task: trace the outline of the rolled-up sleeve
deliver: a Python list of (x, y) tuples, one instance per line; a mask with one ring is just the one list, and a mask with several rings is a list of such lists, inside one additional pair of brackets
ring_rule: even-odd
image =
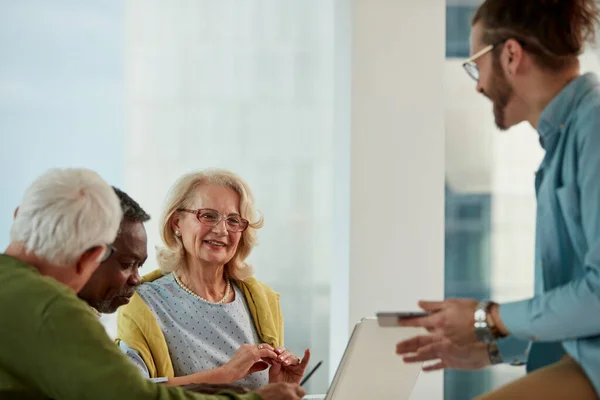
[[(600, 314), (600, 136), (600, 113), (593, 114), (598, 105), (579, 115), (571, 134), (578, 135), (578, 145), (577, 184), (570, 187), (564, 187), (570, 209), (565, 211), (573, 215), (581, 233), (580, 242), (585, 245), (586, 252), (583, 256), (583, 274), (565, 284), (526, 300), (502, 304), (500, 308), (501, 319), (513, 336), (523, 340), (554, 342), (600, 334), (600, 318), (594, 317)], [(574, 269), (575, 265), (563, 265), (564, 269)]]
[(518, 366), (526, 364), (527, 360), (527, 351), (529, 347), (529, 341), (519, 339), (513, 336), (510, 336), (505, 338), (497, 340), (497, 343), (500, 353), (502, 359), (504, 363), (513, 365)]
[(121, 340), (118, 344), (121, 350), (136, 367), (140, 372), (145, 379), (150, 379), (150, 375), (147, 366), (138, 352), (130, 347), (124, 342)]

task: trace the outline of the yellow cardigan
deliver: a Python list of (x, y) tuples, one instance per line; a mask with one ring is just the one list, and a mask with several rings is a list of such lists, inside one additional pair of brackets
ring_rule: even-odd
[[(174, 377), (174, 372), (167, 345), (166, 340), (154, 315), (140, 296), (136, 292), (128, 305), (121, 307), (118, 312), (118, 331), (117, 344), (121, 339), (130, 347), (139, 352), (147, 367), (151, 378), (162, 377)], [(254, 278), (250, 278), (245, 281), (234, 281), (244, 294), (255, 324), (258, 334), (262, 341), (276, 347), (283, 347), (283, 319), (280, 306), (280, 295), (263, 283)], [(142, 278), (142, 282), (151, 282), (163, 276), (161, 270), (156, 270)]]

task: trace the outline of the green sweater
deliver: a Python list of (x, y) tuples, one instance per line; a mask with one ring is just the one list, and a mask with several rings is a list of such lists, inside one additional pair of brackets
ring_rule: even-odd
[(184, 391), (180, 388), (163, 386), (146, 381), (109, 338), (102, 326), (87, 304), (78, 298), (72, 290), (51, 278), (42, 276), (36, 269), (12, 257), (0, 254), (0, 363), (0, 398), (81, 400), (108, 399), (196, 400), (261, 400), (257, 394), (238, 395), (226, 392), (219, 395), (203, 395)]

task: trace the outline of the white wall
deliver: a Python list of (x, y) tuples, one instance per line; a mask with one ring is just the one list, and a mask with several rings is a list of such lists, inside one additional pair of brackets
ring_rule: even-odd
[[(444, 118), (445, 0), (413, 1), (379, 0), (358, 0), (353, 3), (352, 50), (351, 205), (350, 266), (350, 325), (365, 316), (373, 316), (378, 310), (415, 310), (418, 299), (442, 299), (444, 283)], [(442, 373), (420, 375), (413, 399), (443, 399)]]

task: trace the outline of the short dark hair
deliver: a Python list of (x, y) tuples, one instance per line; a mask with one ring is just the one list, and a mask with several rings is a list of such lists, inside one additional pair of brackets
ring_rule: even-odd
[(113, 186), (113, 189), (118, 197), (119, 198), (124, 218), (128, 219), (135, 222), (140, 222), (144, 223), (150, 220), (150, 215), (145, 212), (138, 203), (134, 200), (127, 194), (121, 190)]
[(540, 66), (557, 70), (572, 64), (583, 50), (586, 42), (591, 42), (595, 40), (596, 29), (600, 19), (600, 11), (596, 0), (487, 0), (477, 9), (472, 21), (473, 25), (481, 21), (484, 29), (483, 41), (487, 44), (498, 44), (509, 39), (514, 39), (520, 42)]

